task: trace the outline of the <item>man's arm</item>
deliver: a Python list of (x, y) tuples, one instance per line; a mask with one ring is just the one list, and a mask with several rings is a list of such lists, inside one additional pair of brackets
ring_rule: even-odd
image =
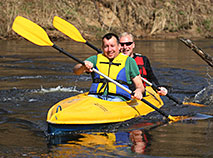
[(92, 72), (93, 65), (94, 64), (89, 61), (84, 60), (86, 61), (84, 61), (85, 64), (84, 65), (80, 64), (75, 65), (73, 69), (73, 72), (77, 75), (79, 75), (85, 72)]
[(94, 67), (97, 60), (97, 56), (92, 56), (88, 58), (84, 61), (85, 65), (79, 64), (75, 65), (73, 69), (73, 72), (77, 75), (79, 75), (85, 72), (92, 72), (92, 68)]
[(135, 60), (134, 59), (129, 57), (129, 63), (130, 69), (129, 67), (130, 71), (130, 77), (135, 86), (134, 97), (140, 100), (142, 99), (143, 95), (143, 94), (145, 91), (145, 89), (142, 82), (140, 73), (137, 65)]
[(144, 57), (144, 61), (145, 67), (147, 71), (148, 77), (147, 75), (147, 80), (151, 82), (154, 82), (159, 89), (158, 89), (157, 93), (160, 95), (165, 96), (168, 92), (168, 90), (164, 87), (160, 87), (160, 85), (156, 77), (153, 72), (152, 67), (151, 69), (151, 65), (148, 58), (146, 57)]
[(143, 98), (143, 94), (145, 91), (145, 89), (142, 83), (141, 76), (139, 75), (134, 78), (132, 80), (135, 85), (136, 88), (134, 92), (134, 97), (140, 100)]
[(148, 73), (147, 78), (147, 80), (151, 82), (154, 82), (158, 87), (160, 85), (157, 78), (156, 77), (153, 72), (149, 59), (145, 56), (143, 56), (144, 60), (144, 64), (146, 71), (147, 69), (147, 75)]

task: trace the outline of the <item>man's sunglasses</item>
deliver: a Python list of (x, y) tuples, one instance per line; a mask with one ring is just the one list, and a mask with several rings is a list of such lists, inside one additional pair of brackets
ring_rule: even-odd
[(121, 44), (121, 46), (127, 45), (125, 46), (129, 46), (134, 42), (127, 42), (123, 43), (119, 43)]

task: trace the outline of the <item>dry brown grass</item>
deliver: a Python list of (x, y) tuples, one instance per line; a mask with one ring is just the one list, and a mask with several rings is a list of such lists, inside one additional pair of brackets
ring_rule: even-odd
[(61, 38), (66, 38), (63, 34), (53, 28), (52, 23), (52, 18), (56, 15), (61, 17), (75, 25), (83, 35), (84, 37), (92, 39), (97, 39), (107, 32), (114, 32), (119, 34), (120, 32), (127, 31), (133, 33), (138, 38), (159, 38), (166, 37), (164, 38), (184, 36), (201, 37), (213, 37), (213, 10), (212, 6), (213, 4), (212, 0), (183, 0), (179, 1), (163, 0), (130, 0), (132, 1), (124, 0), (121, 1), (117, 0), (1, 0), (0, 5), (0, 38), (5, 39), (18, 37), (11, 29), (12, 22), (18, 15), (23, 16), (33, 21), (46, 29), (46, 30), (51, 37)]

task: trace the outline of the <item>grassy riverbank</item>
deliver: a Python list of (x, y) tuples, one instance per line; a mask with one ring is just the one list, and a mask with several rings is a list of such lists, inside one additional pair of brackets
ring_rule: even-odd
[(186, 38), (213, 38), (213, 0), (183, 0), (179, 1), (169, 0), (133, 0), (129, 1), (125, 0), (124, 1), (112, 0), (1, 0), (0, 5), (0, 39), (15, 39), (19, 37), (11, 30), (12, 23), (15, 17), (19, 15), (23, 16), (42, 26), (48, 33), (48, 35), (55, 39), (66, 38), (63, 34), (56, 30), (52, 25), (52, 18), (57, 15), (70, 22), (76, 26), (85, 38), (94, 39), (98, 39), (107, 32), (113, 32), (118, 33), (126, 31), (133, 33), (137, 39), (141, 39), (146, 38), (150, 39), (187, 37)]

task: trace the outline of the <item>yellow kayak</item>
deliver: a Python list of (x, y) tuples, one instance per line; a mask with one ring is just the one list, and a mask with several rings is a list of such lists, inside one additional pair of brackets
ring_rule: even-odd
[[(88, 97), (88, 93), (84, 93), (63, 100), (54, 105), (49, 109), (47, 117), (47, 121), (50, 126), (49, 132), (53, 133), (56, 129), (59, 130), (68, 125), (70, 128), (66, 130), (76, 130), (71, 128), (77, 127), (77, 130), (79, 125), (88, 127), (91, 125), (105, 124), (112, 123), (122, 122), (140, 116), (144, 116), (154, 111), (155, 110), (143, 102), (139, 100), (135, 100), (135, 99), (127, 101), (119, 102), (113, 102), (100, 99), (89, 96)], [(163, 106), (163, 102), (158, 94), (150, 87), (146, 87), (146, 96), (143, 98), (158, 108), (160, 108)]]

